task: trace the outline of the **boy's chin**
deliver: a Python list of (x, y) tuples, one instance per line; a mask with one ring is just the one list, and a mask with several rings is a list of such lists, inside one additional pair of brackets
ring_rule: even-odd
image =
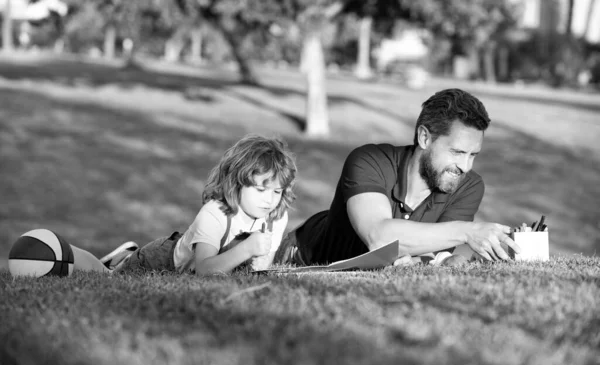
[(255, 219), (262, 219), (267, 218), (271, 211), (259, 211), (257, 212), (253, 212), (256, 214), (251, 214), (250, 216)]
[(266, 218), (268, 214), (260, 214), (262, 215), (256, 214), (247, 214), (249, 217), (256, 220)]
[(260, 219), (264, 217), (266, 215), (262, 214), (257, 213), (253, 214), (248, 214), (251, 218), (256, 219)]
[(258, 211), (252, 212), (245, 211), (247, 210), (242, 209), (242, 210), (245, 214), (247, 216), (250, 218), (255, 219), (259, 219), (264, 218), (269, 214)]

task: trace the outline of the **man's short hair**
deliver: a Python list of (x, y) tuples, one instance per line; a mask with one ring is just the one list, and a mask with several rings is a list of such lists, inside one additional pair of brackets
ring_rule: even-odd
[(415, 129), (414, 144), (418, 144), (417, 136), (418, 132), (418, 127), (422, 125), (426, 127), (431, 134), (434, 141), (440, 136), (445, 136), (449, 135), (452, 124), (455, 120), (459, 120), (467, 126), (475, 128), (479, 130), (484, 131), (488, 128), (490, 121), (487, 111), (481, 101), (469, 93), (459, 89), (446, 89), (436, 93), (422, 104), (422, 110), (418, 118)]

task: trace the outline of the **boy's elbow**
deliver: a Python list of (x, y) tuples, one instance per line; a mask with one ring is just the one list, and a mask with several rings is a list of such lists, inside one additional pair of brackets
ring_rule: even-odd
[(204, 265), (202, 265), (198, 263), (196, 263), (196, 267), (195, 271), (196, 275), (200, 275), (200, 276), (209, 274), (212, 272)]
[(195, 273), (198, 276), (204, 276), (214, 274), (227, 274), (228, 272), (214, 268), (206, 267), (197, 267)]
[(209, 262), (206, 262), (206, 260), (198, 260), (200, 261), (196, 261), (195, 270), (196, 275), (206, 275), (215, 273), (219, 270), (216, 270), (211, 266)]

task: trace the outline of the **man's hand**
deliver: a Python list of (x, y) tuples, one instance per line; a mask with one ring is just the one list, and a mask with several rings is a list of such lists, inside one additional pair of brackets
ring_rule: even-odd
[(441, 262), (441, 266), (451, 266), (451, 267), (455, 266), (459, 266), (464, 264), (468, 262), (467, 258), (461, 255), (456, 255), (456, 254), (449, 257), (448, 257)]
[(400, 257), (394, 261), (393, 266), (411, 266), (415, 264), (415, 262), (411, 256), (410, 255), (406, 255)]
[(517, 253), (521, 252), (520, 248), (510, 237), (511, 228), (500, 224), (492, 223), (473, 223), (467, 235), (467, 243), (473, 251), (485, 259), (490, 261), (503, 260), (508, 260), (509, 256), (500, 245), (503, 243), (510, 247)]

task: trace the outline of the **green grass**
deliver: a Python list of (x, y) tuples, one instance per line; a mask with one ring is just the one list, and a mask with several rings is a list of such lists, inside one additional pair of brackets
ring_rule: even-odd
[(583, 364), (597, 364), (600, 354), (600, 259), (578, 255), (557, 257), (546, 263), (468, 264), (459, 268), (437, 268), (421, 265), (405, 268), (386, 268), (381, 271), (257, 276), (240, 274), (199, 277), (184, 275), (111, 276), (77, 273), (68, 278), (12, 279), (6, 272), (0, 273), (0, 344), (0, 363), (5, 364), (300, 364)]
[(241, 273), (200, 278), (172, 276), (113, 277), (75, 273), (71, 278), (12, 279), (6, 269), (8, 252), (16, 237), (33, 228), (53, 229), (74, 244), (100, 256), (129, 239), (142, 244), (176, 230), (185, 230), (199, 209), (204, 180), (225, 149), (247, 132), (282, 135), (296, 155), (300, 172), (290, 229), (314, 213), (329, 206), (344, 158), (352, 148), (367, 142), (410, 143), (421, 102), (447, 84), (435, 83), (418, 92), (388, 83), (361, 83), (339, 76), (328, 81), (331, 139), (310, 140), (301, 134), (304, 110), (304, 81), (296, 72), (259, 71), (263, 84), (259, 89), (237, 84), (232, 73), (214, 68), (195, 69), (154, 64), (147, 70), (123, 70), (113, 65), (43, 57), (0, 61), (0, 330), (0, 364), (141, 364), (262, 363), (567, 364), (595, 364), (600, 356), (599, 285), (600, 214), (596, 204), (600, 193), (600, 143), (600, 96), (519, 91), (463, 84), (483, 100), (493, 120), (475, 167), (486, 181), (486, 194), (477, 218), (512, 225), (533, 221), (546, 214), (550, 228), (551, 261), (544, 264), (470, 264), (461, 268), (389, 268), (381, 271), (277, 276), (254, 276)]

